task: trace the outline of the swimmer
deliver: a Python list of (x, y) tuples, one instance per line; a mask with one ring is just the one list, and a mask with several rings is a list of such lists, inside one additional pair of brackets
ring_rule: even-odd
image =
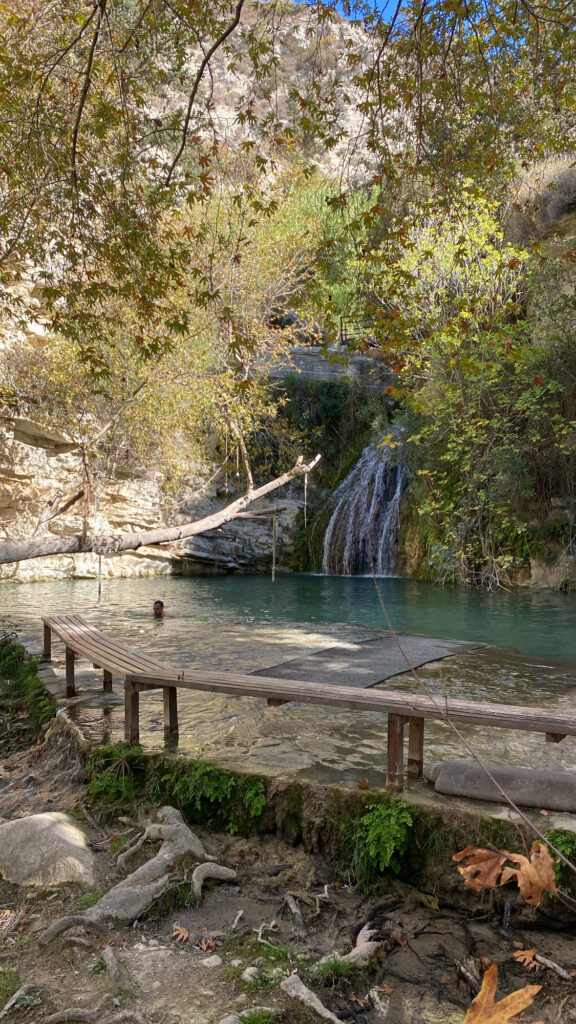
[(155, 600), (153, 606), (153, 617), (157, 619), (164, 617), (167, 614), (164, 610), (164, 602), (160, 600)]

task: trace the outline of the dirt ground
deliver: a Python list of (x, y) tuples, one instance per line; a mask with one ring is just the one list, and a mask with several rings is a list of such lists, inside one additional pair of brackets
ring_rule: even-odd
[[(76, 929), (43, 948), (37, 942), (47, 925), (62, 914), (78, 913), (99, 895), (72, 886), (32, 891), (0, 881), (0, 1018), (15, 1024), (40, 1024), (56, 1013), (59, 1020), (123, 1020), (146, 1024), (218, 1024), (230, 1014), (252, 1024), (313, 1024), (321, 1019), (316, 1011), (302, 1006), (281, 989), (280, 982), (295, 971), (339, 1020), (356, 1024), (461, 1024), (474, 993), (474, 979), (491, 960), (499, 966), (498, 998), (529, 983), (543, 986), (521, 1020), (560, 1024), (576, 1023), (576, 981), (561, 980), (549, 967), (530, 972), (513, 958), (515, 950), (534, 948), (569, 972), (576, 968), (575, 927), (513, 910), (505, 927), (501, 909), (479, 898), (474, 914), (438, 902), (391, 877), (378, 895), (365, 896), (334, 876), (334, 866), (272, 836), (246, 838), (201, 832), (206, 849), (238, 874), (234, 883), (209, 883), (199, 906), (161, 904), (133, 927), (112, 929), (103, 937)], [(70, 811), (86, 833), (95, 857), (98, 891), (105, 892), (122, 877), (114, 861), (120, 843), (137, 835), (138, 823), (98, 813), (87, 801), (86, 780), (79, 762), (63, 744), (29, 746), (25, 732), (0, 755), (0, 821), (49, 810)], [(372, 921), (383, 944), (371, 967), (336, 977), (317, 977), (314, 966), (325, 953), (348, 953), (365, 921)], [(12, 990), (23, 984), (33, 986), (5, 1016), (1, 1012)], [(111, 977), (103, 952), (112, 947), (122, 976)], [(256, 968), (251, 979), (241, 978), (245, 968)]]

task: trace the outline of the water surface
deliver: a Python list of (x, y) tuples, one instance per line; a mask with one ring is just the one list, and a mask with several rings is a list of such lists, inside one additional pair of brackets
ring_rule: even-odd
[[(180, 667), (251, 672), (337, 645), (353, 645), (381, 634), (387, 623), (371, 579), (296, 575), (281, 577), (273, 584), (268, 577), (105, 579), (100, 604), (95, 580), (0, 585), (0, 615), (19, 624), (23, 641), (39, 650), (42, 614), (82, 613), (93, 623), (124, 638), (134, 648)], [(440, 587), (410, 580), (385, 578), (377, 582), (387, 612), (396, 631), (479, 642), (491, 645), (438, 662), (419, 670), (425, 686), (438, 695), (576, 711), (576, 595), (541, 591), (486, 593)], [(374, 787), (386, 781), (386, 723), (382, 715), (292, 704), (272, 709), (254, 699), (180, 691), (181, 753), (203, 757), (230, 768), (351, 785), (367, 778)], [(490, 762), (554, 768), (576, 768), (576, 737), (558, 744), (546, 744), (542, 735), (466, 726), (461, 730), (480, 757)], [(72, 716), (95, 741), (120, 740), (123, 734), (122, 688), (115, 683), (115, 696), (102, 698), (100, 677), (82, 662), (78, 663), (78, 697), (69, 708)], [(465, 748), (442, 722), (426, 723), (425, 762), (448, 757), (470, 758)], [(162, 699), (156, 692), (141, 699), (141, 735), (146, 749), (163, 748)], [(419, 688), (412, 675), (394, 676), (385, 686), (410, 693)], [(152, 602), (157, 598), (164, 600), (169, 615), (160, 621), (151, 617)], [(56, 669), (63, 681), (62, 643), (53, 643)]]

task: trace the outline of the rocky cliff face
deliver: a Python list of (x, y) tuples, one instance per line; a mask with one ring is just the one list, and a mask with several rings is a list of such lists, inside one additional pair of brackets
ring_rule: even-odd
[[(99, 566), (99, 557), (91, 553), (53, 556), (0, 566), (0, 580), (24, 581), (97, 577), (100, 568), (103, 576), (144, 576), (177, 573), (210, 574), (225, 571), (266, 571), (271, 567), (273, 552), (273, 519), (271, 515), (256, 519), (241, 520), (176, 546), (141, 548), (138, 552), (104, 555)], [(15, 418), (0, 422), (0, 539), (32, 537), (47, 505), (56, 498), (56, 506), (81, 486), (82, 474), (81, 460), (65, 437), (30, 420)], [(107, 481), (100, 496), (97, 509), (89, 502), (89, 532), (108, 534), (150, 528), (165, 521), (161, 473), (147, 477), (120, 475)], [(232, 489), (207, 482), (211, 474), (208, 468), (198, 467), (189, 481), (188, 497), (181, 498), (178, 517), (171, 516), (171, 522), (185, 522), (211, 514), (233, 499)], [(290, 493), (268, 503), (284, 506), (276, 518), (276, 554), (279, 567), (289, 552), (296, 513), (302, 502), (296, 485)], [(67, 512), (48, 523), (48, 530), (58, 535), (82, 533), (84, 504), (82, 498)]]

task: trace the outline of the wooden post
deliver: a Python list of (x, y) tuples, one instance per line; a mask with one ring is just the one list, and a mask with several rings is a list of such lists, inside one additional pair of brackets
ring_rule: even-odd
[(103, 690), (108, 693), (113, 692), (113, 686), (112, 673), (106, 670), (103, 670)]
[(419, 717), (411, 717), (408, 719), (409, 725), (409, 737), (408, 748), (407, 771), (408, 776), (415, 777), (421, 777), (423, 773), (423, 752), (424, 730), (424, 719)]
[(163, 691), (164, 725), (164, 740), (168, 743), (177, 743), (179, 735), (177, 699), (177, 690), (176, 686), (164, 686)]
[(387, 761), (387, 786), (397, 789), (400, 792), (403, 788), (403, 746), (405, 717), (394, 714), (388, 714), (388, 738)]
[(139, 692), (134, 684), (126, 681), (125, 684), (125, 742), (131, 745), (137, 745), (139, 741)]
[(75, 687), (75, 668), (74, 670), (75, 654), (71, 648), (66, 647), (65, 655), (66, 677), (66, 698), (74, 697), (76, 692)]
[(44, 660), (51, 661), (51, 627), (44, 623), (44, 632), (43, 653)]

